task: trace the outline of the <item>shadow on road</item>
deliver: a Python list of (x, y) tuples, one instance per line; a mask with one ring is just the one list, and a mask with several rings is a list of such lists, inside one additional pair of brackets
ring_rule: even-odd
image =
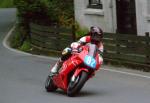
[[(107, 95), (107, 92), (105, 91), (93, 91), (89, 90), (91, 91), (87, 90), (82, 90), (74, 97), (95, 97)], [(58, 90), (54, 92), (48, 92), (59, 96), (61, 95), (62, 96), (67, 96), (67, 95), (64, 91), (60, 90)]]

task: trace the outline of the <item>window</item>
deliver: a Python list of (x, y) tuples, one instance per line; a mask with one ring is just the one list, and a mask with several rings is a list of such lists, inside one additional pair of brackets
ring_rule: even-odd
[(89, 8), (102, 9), (103, 7), (101, 0), (89, 0), (89, 3), (88, 8)]

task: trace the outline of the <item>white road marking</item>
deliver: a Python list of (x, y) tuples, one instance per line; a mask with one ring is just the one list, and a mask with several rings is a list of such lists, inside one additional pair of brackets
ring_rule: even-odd
[(119, 73), (127, 75), (135, 76), (145, 78), (150, 79), (150, 76), (143, 75), (141, 74), (132, 73), (121, 71), (111, 69), (101, 68), (103, 70), (112, 72)]

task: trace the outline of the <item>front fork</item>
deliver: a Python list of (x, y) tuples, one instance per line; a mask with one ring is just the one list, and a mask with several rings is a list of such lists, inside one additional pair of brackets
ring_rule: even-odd
[(90, 71), (88, 69), (84, 68), (80, 68), (76, 69), (71, 79), (72, 82), (77, 82), (79, 78), (79, 74), (83, 71), (87, 72), (89, 74), (89, 78), (91, 78), (94, 74), (94, 72), (90, 73)]

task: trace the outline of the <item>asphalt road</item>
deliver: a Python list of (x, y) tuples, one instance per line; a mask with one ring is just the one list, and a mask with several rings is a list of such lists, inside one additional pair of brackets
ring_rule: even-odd
[(63, 91), (59, 90), (54, 93), (47, 93), (44, 88), (44, 84), (46, 77), (48, 73), (48, 64), (53, 65), (55, 62), (55, 60), (48, 58), (40, 58), (35, 56), (31, 56), (15, 52), (5, 48), (2, 44), (4, 38), (12, 26), (15, 20), (15, 9), (0, 9), (0, 103), (150, 103), (150, 73), (145, 73), (137, 71), (130, 70), (123, 68), (117, 68), (109, 66), (103, 66), (102, 70), (98, 71), (95, 77), (88, 81), (78, 96), (73, 98), (67, 96)]

